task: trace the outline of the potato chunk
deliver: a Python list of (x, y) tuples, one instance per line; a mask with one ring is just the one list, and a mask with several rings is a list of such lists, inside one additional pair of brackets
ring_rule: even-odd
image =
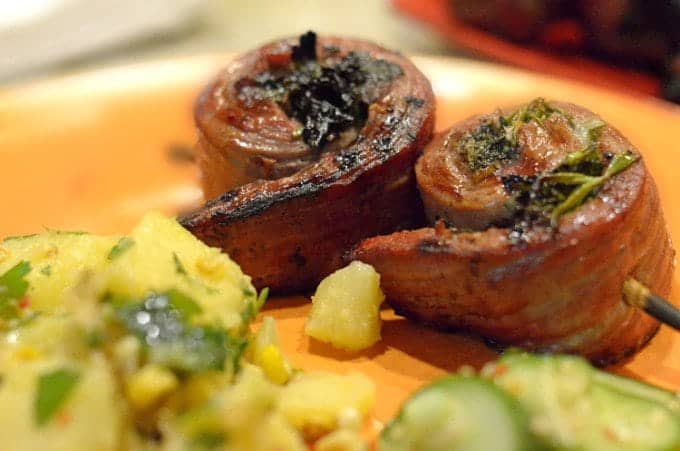
[(32, 269), (26, 277), (29, 284), (27, 295), (30, 299), (31, 309), (50, 313), (63, 310), (62, 301), (66, 293), (82, 280), (86, 273), (94, 274), (103, 271), (107, 262), (106, 256), (117, 241), (119, 237), (105, 237), (76, 232), (51, 231), (38, 235), (7, 238), (0, 243), (0, 275), (21, 261), (29, 261)]
[(380, 306), (385, 297), (380, 287), (380, 276), (372, 266), (355, 260), (350, 265), (335, 272), (324, 279), (319, 285), (312, 299), (312, 308), (305, 327), (305, 333), (311, 337), (348, 351), (356, 351), (368, 348), (380, 340)]
[(256, 293), (250, 282), (250, 278), (244, 274), (236, 263), (218, 249), (206, 246), (175, 221), (156, 213), (148, 213), (130, 235), (118, 242), (119, 253), (112, 249), (105, 275), (106, 290), (123, 296), (142, 297), (150, 291), (161, 292), (170, 289), (176, 289), (195, 300), (203, 311), (195, 320), (200, 323), (217, 324), (229, 330), (236, 330), (252, 319), (246, 317), (250, 304), (256, 303)]
[(279, 399), (279, 408), (286, 420), (309, 439), (317, 438), (349, 422), (360, 423), (367, 415), (373, 406), (375, 399), (375, 386), (371, 380), (359, 373), (351, 373), (344, 375), (321, 372), (302, 373), (293, 379), (282, 389)]

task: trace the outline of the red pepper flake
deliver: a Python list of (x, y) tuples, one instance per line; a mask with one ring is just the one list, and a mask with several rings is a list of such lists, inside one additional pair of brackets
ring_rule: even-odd
[(497, 364), (494, 369), (493, 372), (493, 378), (498, 377), (502, 375), (508, 371), (508, 369), (507, 365), (501, 364)]
[(66, 411), (59, 412), (56, 418), (56, 421), (59, 426), (64, 427), (68, 426), (72, 419), (70, 414)]
[(19, 308), (23, 310), (24, 310), (30, 307), (31, 301), (29, 297), (27, 296), (26, 296), (22, 298), (19, 304)]
[(619, 443), (620, 439), (616, 432), (610, 428), (606, 426), (603, 430), (603, 434), (608, 441), (615, 443)]
[(267, 62), (270, 68), (280, 68), (288, 66), (291, 62), (291, 52), (289, 47), (285, 47), (276, 49), (266, 55)]

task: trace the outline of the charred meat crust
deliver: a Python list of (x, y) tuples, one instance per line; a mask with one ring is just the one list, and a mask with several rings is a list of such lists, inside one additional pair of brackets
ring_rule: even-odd
[[(423, 225), (422, 207), (417, 191), (413, 169), (416, 159), (431, 136), (434, 124), (434, 98), (428, 81), (407, 59), (374, 45), (359, 41), (334, 38), (319, 38), (318, 49), (336, 48), (335, 56), (358, 50), (399, 66), (403, 74), (393, 80), (376, 101), (369, 105), (367, 120), (352, 143), (342, 148), (320, 153), (295, 167), (292, 174), (273, 180), (252, 180), (245, 170), (235, 170), (245, 183), (222, 194), (203, 208), (182, 218), (181, 223), (204, 242), (221, 248), (239, 263), (245, 272), (254, 275), (254, 284), (259, 287), (269, 286), (274, 292), (283, 293), (308, 289), (343, 263), (343, 255), (363, 238)], [(219, 80), (211, 85), (198, 102), (196, 116), (200, 139), (211, 146), (223, 145), (232, 138), (222, 133), (229, 128), (222, 123), (215, 125), (218, 109), (214, 94), (229, 89), (230, 79), (243, 77), (243, 66), (259, 71), (264, 67), (259, 60), (274, 49), (291, 48), (288, 40), (266, 46), (239, 59), (223, 72)], [(250, 160), (254, 153), (247, 145), (236, 150), (200, 152), (212, 167), (222, 160), (244, 156)], [(219, 179), (227, 175), (203, 171), (204, 178)], [(284, 136), (283, 147), (301, 144)], [(211, 182), (207, 197), (218, 184)], [(249, 135), (257, 144), (260, 138)]]
[[(350, 257), (372, 264), (381, 275), (381, 282), (388, 299), (397, 312), (440, 328), (462, 330), (483, 336), (503, 345), (519, 346), (530, 350), (578, 353), (601, 365), (613, 364), (637, 352), (654, 336), (659, 326), (658, 322), (641, 311), (630, 308), (622, 301), (621, 288), (625, 279), (634, 277), (662, 296), (669, 295), (674, 254), (663, 217), (655, 184), (641, 159), (606, 183), (595, 196), (576, 209), (563, 215), (556, 228), (534, 226), (521, 243), (513, 242), (506, 228), (491, 227), (478, 231), (456, 231), (443, 227), (418, 229), (363, 240)], [(618, 153), (635, 148), (617, 131), (607, 125), (603, 131), (600, 145), (603, 152)], [(561, 103), (562, 109), (576, 115), (594, 115), (579, 107)], [(469, 128), (474, 127), (474, 120), (460, 123)]]

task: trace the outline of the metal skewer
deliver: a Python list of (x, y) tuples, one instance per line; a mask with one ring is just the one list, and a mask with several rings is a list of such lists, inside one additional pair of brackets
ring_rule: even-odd
[(623, 297), (626, 303), (633, 307), (641, 309), (659, 321), (679, 331), (680, 331), (680, 310), (665, 299), (654, 294), (645, 285), (632, 278), (628, 278), (623, 285)]

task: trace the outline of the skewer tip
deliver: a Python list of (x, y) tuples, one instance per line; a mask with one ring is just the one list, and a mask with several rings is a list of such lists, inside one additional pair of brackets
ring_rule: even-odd
[(623, 285), (623, 297), (625, 302), (632, 307), (642, 309), (651, 316), (663, 323), (680, 331), (680, 310), (668, 301), (654, 294), (643, 284), (632, 278), (628, 278)]

